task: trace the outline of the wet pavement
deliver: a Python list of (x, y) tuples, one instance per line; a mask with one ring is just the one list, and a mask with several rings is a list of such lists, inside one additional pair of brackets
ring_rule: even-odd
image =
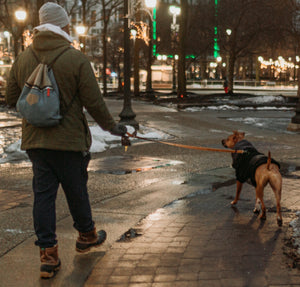
[[(151, 214), (137, 224), (121, 237), (97, 264), (85, 285), (89, 286), (154, 286), (158, 287), (175, 286), (300, 286), (300, 270), (291, 268), (293, 264), (291, 259), (286, 257), (283, 252), (283, 246), (288, 234), (288, 225), (286, 224), (281, 228), (277, 227), (274, 209), (270, 208), (274, 202), (270, 189), (265, 197), (269, 209), (267, 221), (262, 221), (252, 213), (254, 201), (254, 192), (247, 186), (242, 194), (242, 198), (237, 207), (230, 207), (234, 186), (219, 188), (213, 193), (194, 194), (175, 201)], [(285, 181), (283, 187), (285, 191), (283, 198), (283, 215), (284, 221), (289, 221), (293, 208), (299, 208), (300, 195), (289, 200), (289, 208), (286, 207), (287, 200), (299, 189), (299, 184)]]
[[(270, 286), (284, 285), (300, 286), (298, 263), (293, 244), (293, 230), (288, 224), (297, 218), (296, 212), (300, 210), (299, 185), (300, 150), (298, 133), (285, 132), (284, 127), (273, 129), (272, 119), (268, 125), (257, 125), (228, 120), (234, 118), (248, 118), (289, 119), (294, 113), (290, 111), (257, 111), (205, 110), (193, 112), (181, 111), (134, 101), (134, 107), (139, 123), (171, 135), (171, 140), (178, 143), (221, 148), (221, 139), (227, 136), (234, 128), (245, 131), (248, 139), (262, 152), (272, 151), (272, 156), (282, 164), (284, 173), (283, 206), (283, 227), (279, 229), (276, 224), (274, 209), (275, 201), (271, 189), (266, 190), (265, 196), (268, 208), (267, 221), (263, 224), (252, 213), (254, 202), (254, 189), (246, 184), (236, 210), (229, 205), (235, 192), (234, 173), (229, 166), (231, 162), (229, 154), (192, 151), (148, 142), (133, 143), (125, 154), (123, 147), (116, 147), (99, 154), (93, 154), (89, 174), (89, 189), (93, 212), (97, 226), (105, 229), (108, 233), (108, 240), (101, 248), (85, 255), (78, 255), (74, 250), (76, 236), (63, 194), (60, 189), (57, 201), (57, 229), (62, 269), (53, 280), (42, 280), (38, 279), (39, 267), (38, 249), (34, 245), (32, 222), (32, 208), (31, 171), (27, 162), (5, 163), (0, 165), (1, 179), (0, 224), (0, 286), (15, 286), (21, 282), (23, 286), (109, 286), (161, 286)], [(116, 119), (121, 109), (122, 102), (108, 99), (108, 105)], [(6, 140), (6, 134), (13, 130), (11, 142), (18, 137), (19, 128), (8, 127), (0, 129), (0, 136)]]

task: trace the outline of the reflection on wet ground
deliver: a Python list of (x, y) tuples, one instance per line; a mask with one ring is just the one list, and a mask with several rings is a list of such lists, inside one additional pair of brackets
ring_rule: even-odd
[(291, 164), (283, 163), (281, 165), (281, 169), (280, 169), (283, 176), (284, 177), (292, 179), (300, 179), (300, 166), (296, 166)]
[(171, 160), (160, 158), (144, 157), (140, 157), (129, 155), (124, 156), (113, 156), (107, 157), (91, 160), (89, 167), (89, 171), (100, 173), (106, 173), (118, 175), (127, 174), (146, 171), (159, 168), (171, 166), (184, 163), (180, 161)]

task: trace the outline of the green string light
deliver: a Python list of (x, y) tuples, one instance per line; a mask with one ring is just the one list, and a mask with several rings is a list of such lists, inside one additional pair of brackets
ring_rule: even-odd
[[(216, 58), (220, 56), (220, 49), (218, 43), (218, 28), (216, 25), (214, 28), (214, 58)], [(215, 19), (217, 19), (218, 13), (218, 0), (215, 0)]]
[(156, 14), (156, 7), (154, 7), (153, 10), (153, 48), (152, 50), (153, 56), (156, 56), (157, 48), (156, 42), (157, 36), (157, 29)]

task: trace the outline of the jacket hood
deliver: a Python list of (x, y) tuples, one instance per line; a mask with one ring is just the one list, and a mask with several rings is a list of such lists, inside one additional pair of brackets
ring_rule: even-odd
[(62, 36), (50, 31), (39, 31), (35, 30), (34, 35), (32, 46), (35, 51), (40, 52), (49, 52), (60, 48), (69, 46), (70, 44), (67, 39)]

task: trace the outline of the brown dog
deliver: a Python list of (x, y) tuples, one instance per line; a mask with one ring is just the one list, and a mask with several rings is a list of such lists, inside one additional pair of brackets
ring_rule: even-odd
[(277, 206), (277, 222), (280, 227), (282, 224), (281, 207), (280, 203), (281, 199), (282, 183), (282, 178), (279, 171), (280, 167), (279, 163), (272, 159), (269, 151), (268, 157), (258, 152), (251, 143), (244, 139), (245, 133), (234, 131), (227, 139), (221, 140), (224, 147), (237, 150), (244, 150), (243, 154), (234, 153), (232, 154), (233, 162), (233, 166), (236, 172), (237, 186), (235, 199), (230, 203), (233, 205), (237, 204), (242, 189), (243, 183), (250, 179), (252, 184), (256, 187), (256, 202), (254, 212), (259, 214), (260, 210), (260, 203), (262, 212), (260, 216), (262, 220), (266, 220), (266, 208), (263, 199), (264, 188), (269, 183), (275, 195)]

